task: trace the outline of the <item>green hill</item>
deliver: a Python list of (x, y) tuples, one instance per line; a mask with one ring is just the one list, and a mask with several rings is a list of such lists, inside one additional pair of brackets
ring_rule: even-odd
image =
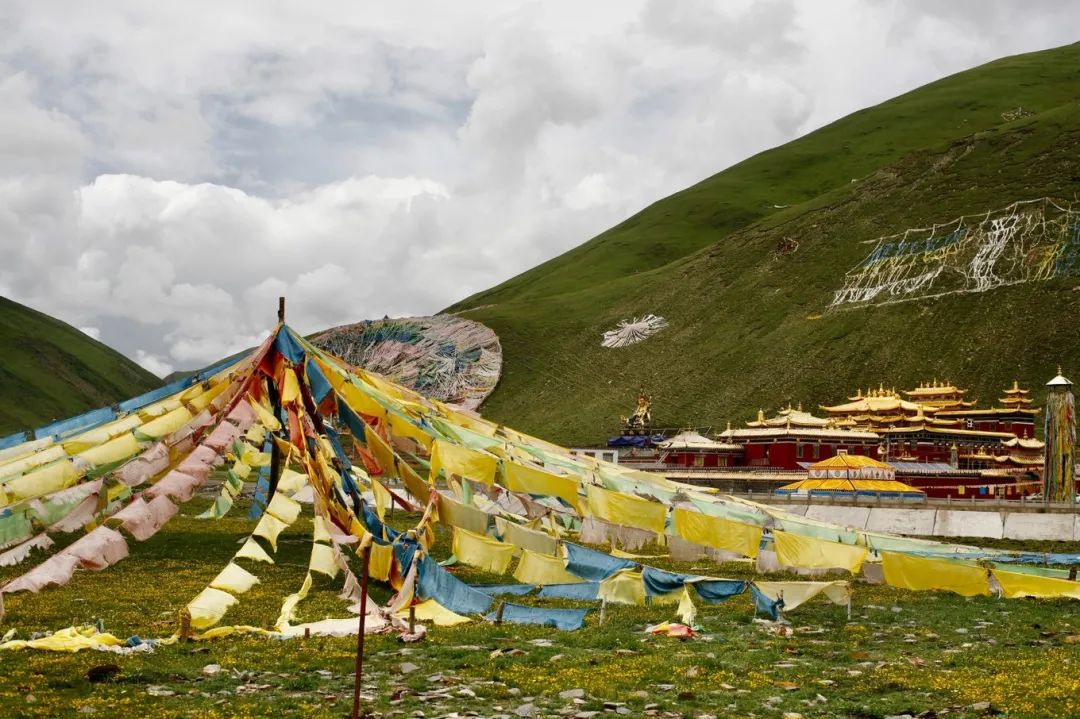
[(0, 435), (37, 426), (140, 394), (162, 385), (161, 380), (110, 348), (65, 323), (0, 296)]
[[(1080, 44), (1004, 59), (944, 79), (842, 119), (794, 141), (751, 158), (655, 204), (576, 249), (449, 308), (496, 329), (504, 350), (504, 369), (500, 385), (483, 407), (487, 416), (565, 443), (596, 443), (617, 429), (617, 417), (630, 411), (639, 384), (654, 394), (654, 421), (663, 424), (721, 424), (791, 401), (813, 404), (838, 401), (858, 387), (881, 382), (903, 388), (928, 378), (948, 376), (989, 405), (1014, 377), (1032, 386), (1050, 379), (1058, 362), (1080, 375), (1080, 278), (1071, 265), (1060, 265), (1052, 279), (892, 304), (827, 310), (846, 275), (873, 251), (875, 238), (1004, 207), (1016, 201), (1047, 197), (1071, 202), (1080, 188)], [(601, 349), (600, 334), (624, 319), (648, 313), (665, 316), (670, 327), (642, 343), (621, 349)]]

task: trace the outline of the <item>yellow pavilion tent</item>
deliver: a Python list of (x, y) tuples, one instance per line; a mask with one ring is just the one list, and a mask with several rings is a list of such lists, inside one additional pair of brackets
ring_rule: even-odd
[(890, 465), (865, 456), (848, 454), (841, 450), (837, 455), (809, 466), (807, 478), (778, 489), (777, 494), (793, 496), (807, 495), (830, 496), (844, 496), (867, 495), (886, 497), (919, 498), (926, 496), (924, 492), (895, 479), (895, 469)]

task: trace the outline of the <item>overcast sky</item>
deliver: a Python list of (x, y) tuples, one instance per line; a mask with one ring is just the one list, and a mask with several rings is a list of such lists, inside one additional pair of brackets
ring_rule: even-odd
[(273, 324), (277, 296), (288, 296), (290, 324), (304, 331), (385, 315), (429, 314), (579, 244), (646, 205), (738, 161), (857, 110), (943, 76), (1000, 57), (1080, 40), (1080, 5), (1068, 2), (766, 0), (755, 2), (676, 0), (425, 2), (115, 2), (5, 1), (0, 14), (0, 293), (61, 318), (128, 354), (156, 374), (205, 364), (256, 342)]

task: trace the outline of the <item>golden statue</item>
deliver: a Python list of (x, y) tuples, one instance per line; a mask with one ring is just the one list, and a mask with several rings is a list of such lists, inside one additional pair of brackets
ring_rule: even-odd
[(623, 416), (622, 420), (627, 430), (647, 430), (651, 424), (651, 397), (645, 393), (644, 388), (640, 388), (638, 395), (636, 408), (629, 418)]

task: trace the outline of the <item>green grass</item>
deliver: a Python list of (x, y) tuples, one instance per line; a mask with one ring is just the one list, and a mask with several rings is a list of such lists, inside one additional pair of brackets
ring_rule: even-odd
[(34, 427), (128, 398), (162, 385), (159, 379), (115, 351), (67, 324), (0, 296), (0, 435)]
[[(367, 637), (365, 693), (373, 698), (365, 706), (383, 716), (409, 716), (418, 709), (430, 716), (472, 710), (484, 716), (511, 712), (531, 698), (542, 714), (554, 714), (571, 702), (558, 698), (559, 691), (581, 688), (587, 693), (579, 710), (601, 710), (605, 701), (624, 702), (637, 717), (653, 704), (668, 716), (749, 715), (779, 718), (784, 711), (813, 716), (879, 717), (955, 707), (951, 716), (978, 716), (967, 706), (984, 700), (1017, 718), (1080, 713), (1080, 684), (1069, 667), (1077, 648), (1067, 638), (1079, 633), (1073, 605), (1064, 601), (966, 599), (947, 594), (910, 592), (857, 583), (850, 622), (844, 610), (819, 599), (791, 613), (795, 633), (783, 638), (755, 620), (747, 597), (699, 610), (704, 637), (690, 642), (644, 636), (644, 626), (671, 618), (671, 608), (610, 607), (602, 626), (595, 611), (578, 633), (536, 627), (477, 625), (431, 629), (427, 641), (403, 646), (392, 636)], [(27, 651), (1, 655), (0, 703), (7, 716), (44, 717), (73, 715), (85, 706), (107, 717), (343, 716), (349, 711), (355, 639), (322, 638), (288, 641), (241, 638), (157, 648), (153, 654), (118, 657), (96, 652), (67, 655)], [(17, 626), (19, 635), (99, 620), (120, 636), (163, 637), (174, 632), (176, 611), (212, 579), (253, 526), (240, 513), (215, 523), (191, 518), (209, 500), (197, 500), (148, 543), (133, 543), (131, 558), (101, 573), (80, 572), (68, 587), (6, 597), (5, 629)], [(305, 571), (310, 523), (303, 520), (281, 536), (276, 565), (256, 567), (261, 581), (226, 617), (226, 623), (272, 625), (283, 596), (297, 589)], [(300, 620), (346, 615), (334, 582), (319, 578), (309, 599), (300, 605)], [(750, 577), (743, 565), (693, 565), (654, 558), (654, 566), (731, 577)], [(89, 683), (86, 670), (113, 662), (121, 669), (111, 681)], [(465, 580), (490, 583), (511, 580), (460, 567), (454, 571)], [(441, 528), (435, 557), (446, 557), (449, 541)], [(424, 699), (422, 692), (450, 687), (445, 699)], [(1075, 545), (1030, 543), (1029, 547), (1075, 550)], [(373, 598), (384, 603), (390, 590), (373, 584)], [(409, 527), (417, 518), (398, 514), (392, 524)], [(201, 672), (210, 663), (225, 670), (211, 677)], [(152, 697), (148, 687), (160, 687), (175, 694)], [(404, 676), (399, 668), (406, 661), (420, 669)], [(0, 581), (21, 571), (4, 567)], [(644, 554), (663, 553), (652, 546)]]
[[(630, 411), (639, 384), (654, 394), (653, 421), (660, 425), (723, 425), (790, 402), (835, 403), (859, 387), (881, 383), (904, 390), (924, 379), (949, 377), (989, 406), (1015, 377), (1041, 394), (1039, 386), (1080, 353), (1080, 335), (1074, 328), (1080, 305), (1080, 282), (1075, 276), (966, 295), (822, 314), (845, 275), (869, 251), (866, 240), (1047, 195), (1071, 202), (1080, 186), (1080, 44), (1001, 60), (945, 79), (843, 119), (805, 137), (752, 158), (652, 206), (577, 249), (449, 308), (492, 327), (500, 336), (505, 359), (502, 380), (482, 410), (490, 418), (563, 444), (597, 444), (618, 430), (618, 417)], [(600, 349), (600, 335), (622, 319), (651, 312), (666, 317), (671, 326), (651, 339), (626, 349)], [(1000, 114), (1021, 105), (1035, 115), (1005, 123)], [(795, 253), (779, 256), (775, 250), (787, 237), (799, 242)]]

